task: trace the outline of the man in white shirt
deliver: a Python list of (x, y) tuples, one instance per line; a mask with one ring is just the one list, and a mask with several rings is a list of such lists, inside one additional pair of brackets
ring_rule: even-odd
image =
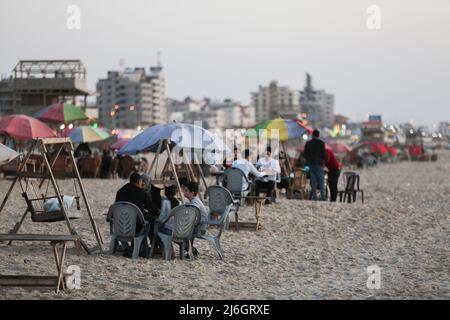
[(271, 196), (270, 200), (266, 200), (266, 204), (270, 204), (270, 203), (274, 202), (275, 190), (276, 183), (277, 179), (277, 175), (281, 175), (281, 169), (278, 161), (272, 158), (272, 151), (270, 145), (266, 150), (266, 156), (259, 159), (257, 165), (264, 170), (269, 170), (273, 172), (273, 175), (265, 176), (256, 180), (256, 196), (259, 196), (259, 192), (265, 192), (267, 196)]
[[(263, 173), (259, 172), (256, 168), (249, 160), (250, 155), (250, 151), (248, 149), (244, 150), (244, 159), (238, 159), (233, 161), (232, 166), (233, 168), (237, 168), (244, 172), (245, 176), (246, 175), (247, 179), (249, 179), (249, 173), (253, 174), (256, 178), (261, 178), (265, 175)], [(244, 179), (242, 183), (243, 185), (242, 191), (243, 190), (247, 190), (249, 186), (247, 182)]]

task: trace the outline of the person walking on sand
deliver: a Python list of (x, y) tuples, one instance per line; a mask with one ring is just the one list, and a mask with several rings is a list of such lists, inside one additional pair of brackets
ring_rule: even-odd
[(306, 166), (308, 166), (310, 170), (310, 174), (312, 193), (312, 199), (317, 201), (317, 185), (319, 185), (320, 191), (320, 196), (322, 201), (325, 201), (324, 182), (324, 165), (326, 154), (325, 143), (319, 139), (320, 134), (319, 130), (315, 129), (312, 134), (312, 139), (307, 142), (304, 149), (304, 156), (306, 160)]

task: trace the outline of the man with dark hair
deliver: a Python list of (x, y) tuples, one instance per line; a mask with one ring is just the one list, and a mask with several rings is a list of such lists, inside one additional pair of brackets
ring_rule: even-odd
[(238, 159), (238, 156), (239, 152), (237, 146), (234, 146), (233, 151), (233, 159), (230, 161), (227, 160), (231, 160), (227, 157), (225, 157), (223, 161), (223, 166), (224, 168), (228, 168), (232, 166), (232, 163), (233, 161)]
[(318, 130), (314, 130), (312, 134), (312, 139), (306, 143), (304, 150), (304, 156), (306, 160), (306, 164), (309, 168), (312, 192), (312, 199), (317, 201), (317, 184), (319, 184), (321, 200), (325, 202), (324, 179), (324, 164), (326, 156), (325, 143), (319, 139), (320, 133)]
[(117, 192), (115, 201), (126, 201), (135, 204), (142, 212), (147, 221), (150, 217), (158, 216), (158, 211), (157, 206), (154, 205), (150, 198), (143, 189), (145, 186), (144, 181), (139, 173), (134, 172), (130, 175), (129, 182), (120, 189)]
[(265, 175), (261, 178), (256, 179), (256, 191), (255, 189), (256, 196), (259, 196), (260, 192), (266, 193), (266, 196), (271, 198), (266, 200), (265, 204), (272, 204), (275, 200), (275, 189), (277, 178), (277, 176), (281, 174), (281, 170), (280, 165), (278, 160), (273, 159), (272, 154), (272, 150), (269, 145), (266, 149), (266, 155), (258, 160), (259, 169), (271, 171), (274, 173), (271, 175)]
[[(250, 173), (256, 177), (254, 178), (259, 178), (264, 176), (264, 174), (260, 173), (253, 164), (249, 161), (250, 155), (250, 150), (246, 149), (245, 151), (244, 149), (244, 159), (238, 159), (233, 161), (232, 166), (233, 168), (237, 168), (244, 172), (244, 173), (249, 180), (249, 175)], [(243, 191), (248, 189), (249, 187), (248, 183), (244, 180), (242, 182), (242, 189)]]

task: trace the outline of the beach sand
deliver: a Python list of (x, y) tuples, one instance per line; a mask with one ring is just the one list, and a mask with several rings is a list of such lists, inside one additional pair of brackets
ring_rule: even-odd
[[(0, 287), (0, 299), (423, 299), (450, 299), (450, 257), (450, 151), (441, 151), (437, 162), (404, 162), (380, 165), (376, 168), (361, 170), (361, 186), (365, 192), (365, 205), (359, 200), (353, 204), (333, 203), (316, 203), (311, 201), (278, 199), (276, 204), (262, 207), (262, 231), (225, 231), (221, 238), (226, 260), (220, 261), (209, 242), (197, 240), (195, 244), (201, 255), (194, 261), (151, 259), (140, 258), (136, 263), (119, 255), (114, 256), (77, 254), (71, 246), (64, 266), (77, 265), (81, 270), (81, 289), (64, 291), (56, 294), (52, 288), (36, 289)], [(50, 245), (44, 243), (17, 242), (10, 246), (0, 242), (0, 274), (55, 274), (56, 270)], [(99, 180), (87, 179), (83, 181), (94, 216), (105, 242), (104, 247), (109, 247), (109, 228), (104, 215), (114, 200), (115, 192), (127, 181), (123, 180)], [(26, 209), (20, 193), (20, 188), (16, 187), (0, 217), (0, 233), (7, 233)], [(67, 233), (64, 222), (49, 224), (34, 223), (27, 217), (21, 233)], [(73, 223), (91, 246), (96, 244), (86, 212), (84, 218)], [(381, 289), (368, 289), (366, 284), (368, 279), (367, 267), (378, 265), (381, 271)], [(254, 207), (247, 207), (240, 210), (240, 220), (254, 221)], [(73, 193), (73, 180), (60, 181), (62, 189), (67, 193)], [(0, 180), (0, 195), (2, 200), (12, 180)]]

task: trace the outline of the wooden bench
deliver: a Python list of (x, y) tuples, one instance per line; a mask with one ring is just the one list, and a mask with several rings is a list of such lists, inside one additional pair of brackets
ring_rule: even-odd
[[(29, 286), (33, 287), (38, 286), (52, 286), (56, 285), (56, 293), (65, 289), (64, 268), (65, 257), (67, 248), (67, 242), (74, 242), (78, 252), (80, 252), (80, 243), (81, 239), (79, 235), (47, 235), (25, 234), (0, 234), (0, 242), (5, 241), (48, 241), (52, 247), (57, 269), (57, 276), (47, 276), (13, 275), (0, 275), (0, 286)], [(60, 252), (58, 252), (57, 245), (61, 245), (62, 247)]]

